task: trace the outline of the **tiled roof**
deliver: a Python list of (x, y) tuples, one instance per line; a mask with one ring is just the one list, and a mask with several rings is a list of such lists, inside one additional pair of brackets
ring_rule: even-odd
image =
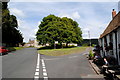
[(31, 40), (27, 43), (29, 44), (33, 44), (34, 42), (34, 40)]
[(114, 17), (105, 30), (100, 36), (100, 38), (104, 37), (105, 36), (113, 31), (119, 27), (120, 27), (120, 10), (119, 13)]

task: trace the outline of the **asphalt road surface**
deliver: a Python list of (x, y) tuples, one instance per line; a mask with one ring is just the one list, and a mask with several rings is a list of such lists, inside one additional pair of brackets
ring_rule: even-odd
[(25, 48), (25, 49), (14, 51), (16, 52), (12, 52), (8, 54), (3, 56), (2, 59), (2, 78), (33, 78), (35, 72), (37, 59), (37, 49), (33, 48)]
[(68, 55), (64, 56), (60, 56), (56, 57), (51, 56), (41, 55), (40, 73), (43, 73), (41, 74), (40, 74), (40, 78), (42, 78), (52, 80), (59, 80), (57, 79), (64, 80), (103, 80), (103, 77), (99, 75), (96, 74), (89, 63), (85, 55), (85, 54), (89, 52), (85, 51), (83, 53), (75, 54)]
[(63, 56), (58, 56), (56, 57), (43, 55), (37, 54), (37, 52), (36, 48), (26, 48), (24, 49), (15, 51), (3, 56), (2, 59), (2, 76), (3, 80), (85, 80), (83, 79), (92, 80), (103, 80), (103, 78), (101, 78), (101, 76), (96, 75), (96, 74), (89, 63), (85, 55), (87, 52), (88, 51), (84, 51), (83, 53), (67, 55)]

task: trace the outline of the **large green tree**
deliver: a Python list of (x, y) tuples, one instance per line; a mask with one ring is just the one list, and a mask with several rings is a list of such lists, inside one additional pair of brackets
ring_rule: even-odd
[(18, 29), (18, 25), (16, 17), (14, 15), (10, 15), (10, 12), (7, 7), (7, 2), (2, 2), (2, 43), (6, 44), (6, 46), (17, 46), (18, 44), (23, 42), (23, 38), (21, 33)]
[(52, 45), (56, 42), (54, 41), (58, 41), (60, 43), (58, 44), (67, 43), (65, 44), (71, 43), (75, 43), (80, 44), (82, 40), (82, 32), (80, 28), (79, 26), (78, 28), (78, 23), (70, 18), (65, 17), (61, 18), (54, 15), (49, 15), (46, 17), (44, 17), (40, 25), (39, 24), (39, 28), (36, 35), (37, 36), (37, 40), (38, 40), (40, 44), (44, 44), (48, 43)]

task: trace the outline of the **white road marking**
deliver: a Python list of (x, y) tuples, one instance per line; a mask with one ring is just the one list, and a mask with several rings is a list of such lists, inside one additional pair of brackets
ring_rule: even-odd
[(43, 59), (41, 59), (43, 71), (43, 76), (44, 80), (48, 80), (47, 69), (46, 71), (45, 63)]
[(37, 64), (39, 67), (40, 61), (40, 54), (38, 54)]
[(45, 72), (43, 72), (43, 76), (47, 76), (47, 73)]
[(34, 76), (34, 80), (39, 80), (39, 76)]
[(43, 69), (46, 69), (45, 65), (44, 67), (43, 65)]
[(42, 63), (42, 66), (45, 67), (45, 65), (46, 64)]
[(46, 72), (46, 69), (43, 69), (43, 72)]
[(39, 72), (35, 72), (35, 75), (39, 76)]
[(39, 74), (40, 76), (39, 72), (40, 60), (40, 54), (38, 52), (37, 62), (36, 71), (34, 76), (34, 80), (39, 80)]
[(36, 68), (39, 69), (39, 65), (37, 65)]
[(39, 69), (36, 69), (36, 71), (39, 71)]
[(34, 76), (34, 78), (39, 78), (39, 76)]
[(47, 78), (49, 77), (45, 77), (43, 78)]
[(44, 77), (43, 76), (44, 80), (48, 80), (48, 77)]

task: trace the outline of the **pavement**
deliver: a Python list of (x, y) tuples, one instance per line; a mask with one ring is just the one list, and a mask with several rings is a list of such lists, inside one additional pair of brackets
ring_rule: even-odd
[(94, 60), (88, 60), (92, 67), (96, 73), (96, 74), (101, 75), (100, 73), (100, 69), (97, 65), (92, 62)]

